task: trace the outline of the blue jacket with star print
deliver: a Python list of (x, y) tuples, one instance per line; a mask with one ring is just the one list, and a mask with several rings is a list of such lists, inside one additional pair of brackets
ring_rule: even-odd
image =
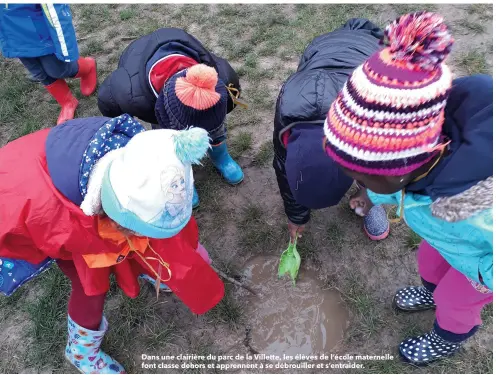
[(46, 141), (46, 155), (48, 170), (53, 183), (58, 190), (68, 199), (79, 206), (83, 200), (91, 169), (101, 157), (112, 150), (125, 146), (133, 136), (145, 130), (141, 124), (129, 115), (125, 114), (115, 118), (99, 117), (81, 118), (70, 120), (61, 125), (51, 129)]

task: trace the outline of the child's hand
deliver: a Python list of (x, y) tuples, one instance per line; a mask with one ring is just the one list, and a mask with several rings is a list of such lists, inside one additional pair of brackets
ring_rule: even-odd
[(305, 227), (305, 225), (297, 225), (289, 221), (288, 222), (288, 228), (290, 235), (291, 242), (294, 243), (294, 242), (297, 238), (297, 235), (299, 239), (300, 238), (302, 237), (302, 232), (304, 231)]
[(353, 209), (357, 215), (363, 217), (367, 215), (370, 210), (373, 206), (372, 202), (368, 196), (365, 188), (360, 188), (350, 199), (349, 204), (351, 209)]

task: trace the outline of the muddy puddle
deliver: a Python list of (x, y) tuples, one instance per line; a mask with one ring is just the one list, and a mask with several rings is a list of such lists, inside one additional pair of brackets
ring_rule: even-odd
[(338, 292), (322, 289), (315, 274), (308, 270), (301, 269), (295, 287), (288, 277), (279, 279), (277, 275), (277, 270), (279, 259), (275, 257), (259, 256), (248, 261), (245, 266), (244, 275), (252, 287), (259, 293), (260, 297), (251, 295), (247, 298), (245, 311), (250, 331), (249, 343), (252, 349), (260, 353), (277, 355), (316, 354), (329, 352), (341, 341), (348, 324), (348, 314)]

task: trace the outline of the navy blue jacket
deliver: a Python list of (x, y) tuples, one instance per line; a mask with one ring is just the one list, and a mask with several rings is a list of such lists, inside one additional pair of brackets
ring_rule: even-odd
[(87, 186), (92, 166), (107, 153), (116, 148), (124, 147), (133, 136), (144, 130), (141, 124), (128, 115), (123, 115), (116, 118), (96, 117), (73, 119), (51, 129), (47, 137), (45, 146), (48, 171), (54, 185), (67, 199), (80, 206), (83, 200), (84, 192)]
[[(223, 82), (227, 85), (231, 83), (235, 87), (241, 91), (238, 76), (228, 62), (210, 52), (195, 38), (183, 30), (176, 28), (161, 28), (132, 42), (126, 48), (121, 56), (117, 68), (105, 80), (99, 88), (98, 97), (98, 107), (103, 116), (114, 117), (126, 113), (150, 123), (155, 127), (158, 122), (155, 115), (155, 105), (157, 98), (149, 84), (148, 75), (150, 66), (156, 61), (173, 53), (179, 53), (192, 58), (199, 62), (215, 68)], [(229, 97), (228, 102), (228, 113), (236, 106)]]
[[(302, 56), (296, 73), (289, 77), (281, 89), (276, 105), (273, 140), (275, 153), (273, 165), (288, 219), (295, 224), (304, 225), (310, 218), (310, 209), (319, 209), (337, 205), (352, 184), (352, 179), (345, 175), (336, 163), (325, 154), (323, 147), (323, 126), (325, 117), (331, 105), (341, 90), (350, 74), (379, 48), (379, 41), (383, 33), (377, 26), (365, 19), (351, 19), (341, 28), (329, 33), (316, 37), (305, 50)], [(282, 133), (291, 132), (286, 149), (282, 141)]]
[(81, 205), (83, 198), (80, 192), (80, 167), (82, 163), (83, 155), (90, 141), (98, 130), (110, 119), (105, 117), (93, 117), (70, 120), (59, 126), (52, 128), (47, 138), (46, 145), (46, 156), (49, 174), (55, 187), (68, 199), (77, 205)]
[(455, 79), (445, 109), (445, 120), (442, 133), (450, 142), (444, 157), (439, 163), (426, 177), (415, 183), (407, 186), (407, 191), (429, 196), (434, 202), (437, 198), (454, 196), (468, 189), (479, 182), (493, 175), (493, 81), (491, 76), (485, 75), (472, 76)]

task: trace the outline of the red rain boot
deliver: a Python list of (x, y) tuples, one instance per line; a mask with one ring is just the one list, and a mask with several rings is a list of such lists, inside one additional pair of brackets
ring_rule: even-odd
[(52, 96), (59, 104), (62, 108), (58, 118), (57, 125), (74, 118), (75, 111), (78, 105), (78, 101), (72, 94), (65, 80), (60, 79), (47, 86), (45, 86), (47, 90)]
[(96, 62), (93, 58), (87, 57), (85, 58), (79, 58), (78, 63), (79, 70), (75, 78), (80, 78), (80, 85), (81, 93), (85, 96), (89, 96), (95, 92), (97, 84), (97, 77)]

